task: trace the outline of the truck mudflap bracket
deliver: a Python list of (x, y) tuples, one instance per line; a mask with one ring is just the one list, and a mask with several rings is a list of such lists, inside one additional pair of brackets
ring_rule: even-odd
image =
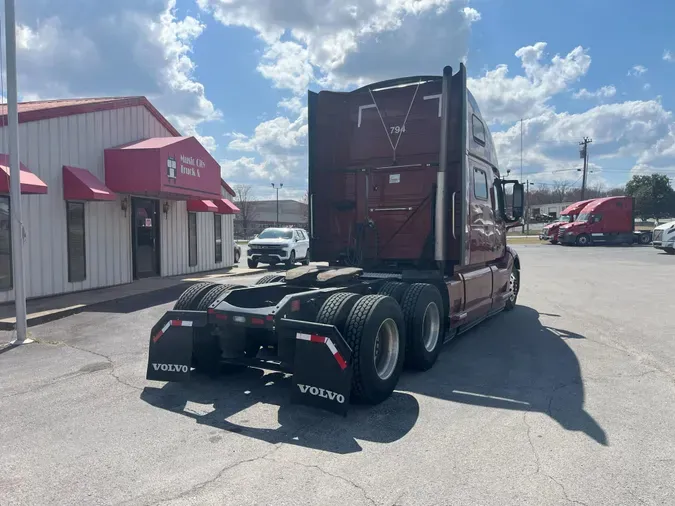
[(295, 340), (291, 402), (310, 406), (346, 416), (349, 406), (352, 378), (351, 349), (335, 326), (283, 318), (279, 323), (281, 338)]
[(190, 379), (192, 360), (193, 341), (195, 329), (207, 326), (207, 313), (203, 311), (167, 311), (151, 330), (149, 345), (148, 365), (145, 379), (157, 381), (186, 381)]

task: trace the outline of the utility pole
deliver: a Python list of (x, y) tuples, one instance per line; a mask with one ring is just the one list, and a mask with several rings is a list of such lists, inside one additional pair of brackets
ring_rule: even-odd
[(7, 89), (8, 148), (10, 171), (10, 208), (13, 276), (16, 322), (16, 335), (11, 344), (16, 345), (32, 342), (27, 336), (27, 323), (25, 289), (23, 246), (23, 229), (21, 207), (21, 197), (18, 122), (18, 101), (16, 59), (15, 0), (5, 0), (5, 27), (6, 49)]
[[(521, 117), (520, 122), (520, 182), (522, 185), (523, 181), (523, 120)], [(521, 233), (525, 233), (525, 223), (523, 223)], [(527, 216), (526, 219), (527, 221)]]
[(271, 183), (272, 187), (277, 190), (276, 191), (276, 225), (278, 228), (279, 224), (279, 190), (283, 187), (283, 183), (279, 183), (278, 185), (275, 185), (275, 183)]
[(592, 143), (592, 139), (588, 137), (584, 137), (583, 141), (578, 144), (581, 146), (580, 153), (580, 157), (584, 159), (583, 168), (582, 182), (581, 195), (581, 200), (585, 200), (586, 185), (587, 181), (588, 161), (588, 144)]

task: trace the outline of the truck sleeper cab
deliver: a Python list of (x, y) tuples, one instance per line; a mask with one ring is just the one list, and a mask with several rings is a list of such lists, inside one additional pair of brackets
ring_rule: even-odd
[(147, 379), (178, 381), (187, 379), (192, 370), (214, 371), (223, 363), (249, 365), (293, 373), (292, 400), (344, 414), (351, 395), (371, 404), (385, 400), (396, 386), (404, 365), (421, 371), (433, 366), (444, 342), (495, 313), (515, 307), (520, 285), (520, 259), (506, 243), (506, 229), (517, 225), (522, 216), (523, 188), (517, 181), (505, 181), (500, 177), (494, 145), (476, 102), (466, 88), (466, 69), (462, 64), (457, 75), (447, 66), (441, 76), (418, 76), (377, 83), (348, 93), (308, 92), (310, 246), (313, 261), (328, 262), (328, 266), (309, 265), (289, 270), (286, 275), (270, 274), (252, 288), (203, 284), (192, 286), (151, 331)]
[(581, 211), (576, 221), (560, 227), (559, 240), (561, 244), (585, 246), (596, 244), (650, 244), (652, 237), (651, 231), (636, 231), (634, 221), (634, 207), (633, 198), (629, 196), (616, 196), (596, 199), (585, 206)]
[(560, 215), (560, 219), (544, 227), (540, 235), (540, 240), (546, 240), (553, 244), (558, 244), (558, 235), (560, 227), (565, 224), (573, 222), (576, 220), (579, 214), (584, 207), (595, 199), (590, 199), (577, 202), (565, 208)]

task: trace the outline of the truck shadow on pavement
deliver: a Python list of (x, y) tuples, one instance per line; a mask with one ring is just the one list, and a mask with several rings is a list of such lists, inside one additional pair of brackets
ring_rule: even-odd
[[(141, 394), (141, 399), (153, 406), (193, 418), (197, 423), (275, 444), (282, 443), (342, 454), (358, 452), (362, 450), (356, 439), (380, 443), (391, 443), (405, 436), (416, 423), (419, 413), (418, 401), (410, 394), (396, 392), (385, 402), (377, 406), (352, 406), (346, 418), (307, 407), (290, 403), (291, 377), (282, 373), (270, 372), (266, 374), (257, 369), (247, 369), (239, 373), (225, 375), (214, 381), (196, 374), (189, 383), (168, 383), (161, 388), (145, 387)], [(269, 405), (278, 407), (276, 420), (271, 420), (274, 411), (265, 408)], [(276, 424), (277, 428), (259, 428)], [(255, 405), (261, 405), (263, 409), (256, 409)]]
[(585, 339), (582, 335), (543, 325), (536, 310), (525, 306), (517, 306), (513, 312), (498, 315), (446, 346), (433, 369), (424, 373), (404, 375), (398, 389), (454, 402), (484, 407), (545, 413), (568, 431), (580, 431), (604, 446), (608, 445), (605, 431), (584, 408), (584, 388), (578, 359), (566, 341), (572, 339)]
[[(607, 445), (606, 433), (584, 409), (584, 392), (579, 362), (565, 340), (585, 338), (580, 335), (542, 325), (537, 310), (519, 305), (513, 312), (498, 315), (446, 346), (434, 368), (424, 373), (404, 373), (396, 392), (385, 402), (377, 406), (352, 406), (346, 418), (289, 403), (291, 381), (288, 375), (249, 369), (213, 380), (197, 375), (188, 383), (168, 383), (160, 388), (145, 387), (140, 398), (153, 406), (193, 418), (198, 423), (275, 444), (283, 443), (343, 454), (362, 451), (356, 439), (389, 444), (402, 438), (414, 427), (421, 409), (413, 393), (458, 403), (493, 408), (545, 413), (567, 430), (583, 432), (602, 445)], [(258, 404), (279, 406), (277, 420), (270, 420), (273, 415), (269, 409), (248, 410)], [(280, 425), (272, 430), (259, 426)]]

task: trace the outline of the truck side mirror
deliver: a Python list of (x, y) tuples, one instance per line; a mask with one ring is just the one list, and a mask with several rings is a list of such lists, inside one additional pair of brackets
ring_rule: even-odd
[(524, 186), (518, 182), (513, 183), (512, 206), (513, 218), (517, 220), (523, 217), (524, 201)]

